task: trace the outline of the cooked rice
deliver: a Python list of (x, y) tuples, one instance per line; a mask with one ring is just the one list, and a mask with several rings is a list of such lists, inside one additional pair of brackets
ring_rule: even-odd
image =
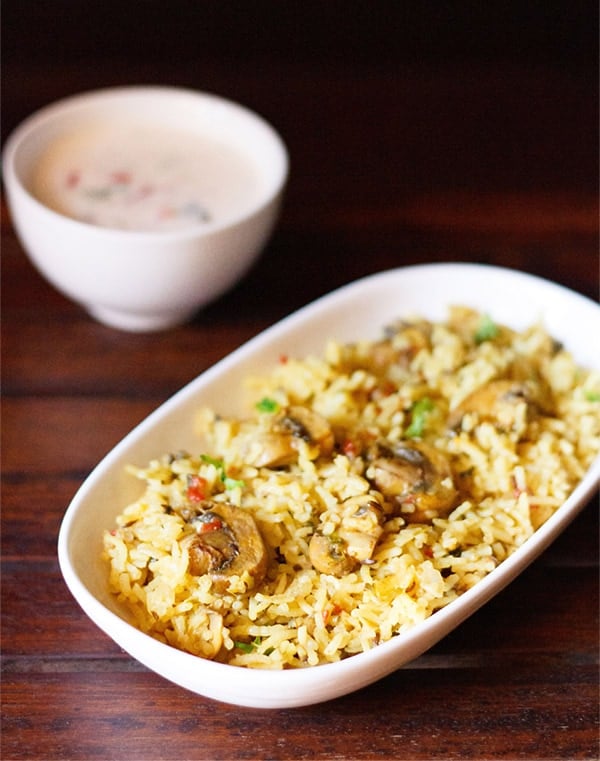
[[(199, 454), (171, 453), (130, 472), (145, 483), (144, 496), (123, 510), (114, 529), (104, 533), (105, 556), (110, 566), (110, 588), (132, 613), (139, 628), (158, 639), (196, 655), (239, 666), (276, 669), (323, 664), (364, 651), (409, 629), (468, 590), (510, 555), (565, 501), (600, 449), (600, 373), (577, 368), (571, 356), (538, 325), (519, 333), (492, 323), (487, 317), (464, 307), (454, 307), (446, 323), (433, 324), (417, 319), (398, 325), (378, 342), (328, 343), (323, 357), (283, 358), (268, 376), (248, 379), (252, 401), (245, 419), (224, 419), (211, 410), (198, 411)], [(227, 589), (216, 589), (210, 574), (191, 574), (188, 540), (196, 531), (190, 520), (190, 477), (199, 476), (210, 501), (235, 506), (253, 515), (269, 555), (266, 578), (255, 585), (248, 573), (229, 577)], [(410, 522), (410, 499), (402, 508), (374, 486), (366, 453), (355, 442), (384, 440), (392, 447), (410, 438), (430, 443), (449, 460), (458, 494), (450, 513), (422, 522)], [(371, 496), (383, 509), (382, 530), (370, 559), (339, 575), (314, 569), (308, 552), (314, 531), (332, 538), (343, 523), (342, 506), (346, 499)], [(297, 439), (295, 461), (277, 466), (256, 465), (256, 437), (272, 428), (274, 415), (300, 404), (325, 418), (335, 434), (335, 449), (325, 457), (313, 442)], [(476, 390), (497, 379), (534, 380), (544, 391), (549, 406), (530, 416), (526, 401), (515, 404), (509, 425), (471, 409), (450, 429), (447, 418)], [(427, 399), (425, 414), (416, 422), (416, 402)]]

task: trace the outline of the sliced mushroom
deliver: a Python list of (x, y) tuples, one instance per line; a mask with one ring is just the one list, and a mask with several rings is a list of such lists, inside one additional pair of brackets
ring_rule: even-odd
[(371, 559), (378, 540), (382, 532), (383, 511), (379, 503), (370, 494), (366, 494), (346, 499), (341, 506), (343, 515), (338, 533), (346, 543), (348, 553), (362, 562), (367, 562)]
[(341, 577), (355, 570), (360, 564), (358, 559), (349, 555), (347, 551), (347, 546), (344, 540), (338, 535), (325, 535), (321, 533), (315, 533), (312, 537), (309, 546), (309, 558), (314, 568), (320, 572)]
[(393, 447), (379, 445), (374, 451), (378, 454), (372, 460), (367, 470), (367, 476), (379, 491), (399, 508), (399, 513), (407, 522), (416, 523), (429, 522), (437, 517), (443, 517), (449, 513), (456, 502), (457, 492), (452, 479), (452, 471), (448, 460), (445, 455), (426, 443), (413, 441), (399, 443)]
[(257, 467), (265, 467), (276, 468), (284, 466), (294, 462), (297, 458), (297, 450), (293, 443), (293, 439), (290, 434), (273, 431), (258, 434), (251, 440), (249, 450), (256, 453), (251, 463)]
[(459, 427), (465, 414), (476, 414), (480, 420), (490, 420), (501, 430), (509, 430), (513, 429), (517, 421), (519, 407), (524, 403), (526, 407), (526, 414), (529, 419), (539, 413), (549, 405), (541, 386), (532, 382), (503, 379), (490, 382), (471, 393), (451, 412), (448, 418), (448, 426), (452, 429)]
[(231, 577), (247, 575), (254, 586), (260, 584), (266, 575), (267, 565), (267, 554), (264, 543), (253, 517), (244, 510), (227, 503), (204, 503), (205, 509), (196, 516), (192, 523), (197, 532), (187, 539), (187, 549), (189, 557), (189, 572), (194, 575), (202, 575), (207, 574), (212, 578), (215, 590), (221, 593), (227, 590)]
[(315, 449), (314, 457), (329, 455), (334, 448), (334, 437), (332, 429), (327, 420), (311, 409), (297, 405), (289, 408), (284, 412), (274, 418), (272, 429), (258, 434), (251, 439), (248, 444), (252, 464), (258, 467), (266, 467), (275, 468), (287, 465), (295, 461), (298, 456), (298, 445), (299, 439), (305, 441)]
[(378, 502), (367, 494), (347, 499), (341, 504), (342, 517), (338, 531), (332, 535), (325, 535), (320, 532), (314, 534), (309, 545), (309, 557), (314, 568), (319, 571), (337, 576), (342, 576), (355, 570), (362, 563), (368, 563), (371, 559), (378, 540), (382, 532), (381, 523), (383, 512)]
[(408, 367), (416, 355), (423, 349), (428, 348), (430, 344), (431, 324), (426, 321), (400, 321), (386, 329), (386, 339), (372, 343), (369, 359), (369, 368), (375, 372), (385, 371), (390, 365), (397, 365), (401, 367)]
[(282, 428), (288, 431), (295, 437), (301, 439), (314, 446), (318, 447), (320, 456), (328, 456), (334, 448), (334, 436), (330, 425), (326, 419), (309, 408), (300, 406), (292, 406), (283, 417), (281, 423)]

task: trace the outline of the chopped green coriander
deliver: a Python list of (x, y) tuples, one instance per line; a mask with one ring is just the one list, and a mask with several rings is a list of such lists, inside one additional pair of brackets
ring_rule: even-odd
[(226, 490), (230, 490), (234, 489), (238, 487), (242, 488), (245, 484), (244, 480), (234, 479), (226, 476), (222, 479)]
[(253, 643), (248, 643), (240, 641), (234, 641), (234, 645), (237, 649), (241, 650), (246, 653), (249, 653), (253, 651), (255, 647)]
[(498, 336), (499, 328), (497, 324), (486, 314), (482, 316), (482, 317), (479, 325), (475, 333), (474, 338), (475, 342), (479, 344), (489, 340), (492, 340)]
[(600, 392), (596, 391), (594, 391), (588, 390), (590, 391), (585, 391), (584, 395), (586, 400), (588, 401), (595, 402), (599, 402), (600, 400)]
[(214, 466), (217, 470), (222, 471), (224, 470), (224, 464), (222, 459), (217, 459), (203, 453), (200, 457), (201, 461), (206, 464), (210, 464)]
[(411, 421), (404, 434), (409, 438), (419, 437), (423, 434), (429, 414), (434, 410), (435, 406), (432, 400), (428, 397), (424, 397), (414, 403), (411, 409)]
[(203, 453), (199, 458), (206, 464), (213, 465), (217, 470), (221, 481), (224, 485), (226, 490), (231, 490), (237, 487), (243, 487), (246, 483), (242, 480), (240, 480), (229, 477), (226, 472), (225, 465), (222, 459), (217, 459)]
[(253, 651), (260, 645), (262, 641), (262, 637), (256, 636), (252, 642), (234, 641), (234, 646), (239, 649), (246, 653), (249, 653)]
[(259, 412), (270, 413), (274, 413), (279, 411), (279, 403), (275, 400), (269, 397), (265, 397), (255, 404), (256, 408)]

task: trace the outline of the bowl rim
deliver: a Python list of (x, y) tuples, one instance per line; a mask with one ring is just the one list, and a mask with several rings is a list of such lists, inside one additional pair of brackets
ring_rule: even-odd
[[(279, 132), (261, 115), (243, 104), (213, 92), (171, 85), (140, 84), (100, 88), (72, 94), (42, 106), (24, 119), (9, 133), (2, 150), (2, 174), (5, 182), (9, 207), (12, 194), (19, 194), (39, 212), (49, 216), (54, 221), (81, 231), (87, 231), (106, 238), (108, 243), (111, 238), (125, 236), (134, 242), (176, 241), (207, 237), (235, 228), (259, 214), (276, 200), (281, 195), (289, 177), (290, 159), (287, 147)], [(164, 98), (186, 98), (224, 108), (256, 125), (270, 141), (278, 161), (277, 171), (273, 173), (273, 178), (242, 211), (218, 221), (192, 225), (178, 230), (155, 230), (151, 231), (106, 227), (82, 221), (53, 210), (37, 198), (23, 181), (15, 165), (16, 158), (24, 141), (72, 109), (77, 109), (115, 99), (126, 99), (131, 97)]]

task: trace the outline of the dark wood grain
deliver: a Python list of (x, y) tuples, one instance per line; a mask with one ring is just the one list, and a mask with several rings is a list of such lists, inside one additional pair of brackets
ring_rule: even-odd
[(591, 298), (598, 299), (597, 80), (592, 32), (598, 11), (588, 3), (504, 4), (373, 4), (351, 13), (341, 4), (258, 4), (190, 3), (146, 3), (146, 25), (116, 0), (84, 4), (9, 0), (4, 4), (3, 137), (26, 115), (56, 98), (94, 87), (142, 82), (175, 84), (218, 92), (257, 109), (280, 130), (291, 152), (291, 175), (282, 219), (262, 258), (244, 281), (185, 325), (162, 334), (134, 335), (103, 328), (47, 284), (32, 268), (13, 232), (6, 206), (2, 203), (2, 759), (6, 761), (176, 761), (234, 759), (598, 759), (598, 501), (596, 496), (558, 540), (509, 587), (419, 659), (370, 687), (321, 706), (271, 711), (237, 708), (198, 697), (162, 680), (126, 655), (88, 620), (69, 594), (57, 566), (56, 539), (65, 508), (90, 470), (128, 431), (171, 394), (249, 338), (298, 307), (355, 278), (405, 264), (453, 260), (498, 264), (549, 278)]

